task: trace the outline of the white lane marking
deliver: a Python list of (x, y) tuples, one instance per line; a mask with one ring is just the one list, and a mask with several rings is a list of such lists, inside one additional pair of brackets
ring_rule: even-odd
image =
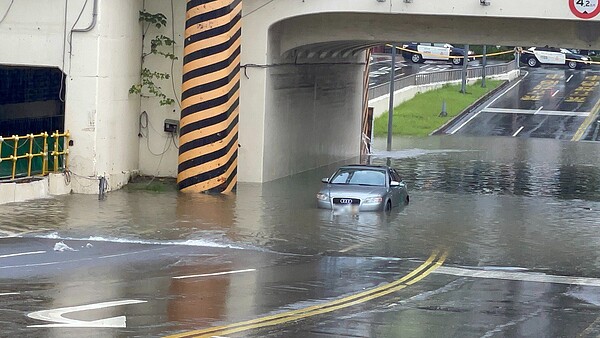
[(535, 111), (534, 114), (535, 115), (540, 112), (543, 108), (543, 106), (539, 106), (541, 107)]
[(192, 275), (182, 276), (172, 277), (175, 279), (184, 279), (188, 278), (205, 277), (216, 276), (232, 274), (250, 272), (256, 271), (256, 269), (247, 269), (243, 270), (229, 271), (214, 273), (202, 274)]
[(561, 90), (557, 90), (550, 96), (555, 97), (555, 95)]
[(121, 316), (89, 321), (81, 320), (76, 320), (63, 317), (64, 314), (75, 312), (98, 309), (133, 304), (146, 303), (146, 301), (136, 300), (123, 300), (121, 301), (117, 301), (98, 303), (86, 305), (60, 308), (29, 313), (27, 316), (34, 319), (50, 322), (54, 323), (52, 324), (29, 325), (28, 327), (83, 327), (88, 328), (92, 327), (117, 328), (126, 328), (126, 316)]
[[(540, 110), (534, 111), (535, 110), (518, 109), (496, 108), (486, 108), (481, 111), (487, 113), (491, 113), (514, 114), (535, 114)], [(575, 112), (571, 111), (544, 110), (543, 113), (544, 115), (567, 116), (578, 116), (585, 117), (589, 116), (590, 112), (588, 111)]]
[[(520, 83), (523, 79), (529, 75), (528, 71), (524, 76), (507, 89), (501, 94), (499, 95), (487, 105), (486, 106), (483, 110), (485, 110), (489, 107), (497, 100), (511, 90)], [(449, 133), (452, 135), (454, 134), (476, 117), (478, 116), (481, 111), (479, 111), (466, 121), (457, 128), (451, 132)]]
[(452, 135), (454, 134), (467, 124), (472, 120), (479, 115), (481, 111), (474, 114), (474, 115), (462, 124), (456, 129), (449, 133)]
[(483, 109), (486, 109), (492, 105), (497, 100), (511, 90), (520, 83), (523, 79), (529, 75), (529, 73), (528, 71), (525, 75), (514, 84), (493, 100)]
[(455, 275), (453, 276), (495, 279), (547, 283), (563, 284), (600, 287), (600, 278), (576, 277), (569, 276), (549, 275), (541, 273), (527, 272), (494, 271), (484, 270), (473, 270), (461, 268), (447, 267), (442, 266), (431, 272), (438, 274)]
[(516, 137), (524, 128), (524, 126), (522, 126), (511, 136)]
[(8, 293), (0, 293), (0, 296), (17, 295), (21, 294), (18, 292), (10, 292)]
[(567, 82), (569, 82), (573, 77), (573, 75), (570, 75), (566, 81)]
[(63, 264), (67, 264), (86, 261), (101, 259), (107, 258), (111, 258), (136, 254), (148, 252), (161, 250), (165, 250), (167, 248), (156, 248), (158, 249), (153, 249), (117, 254), (102, 256), (86, 258), (73, 260), (59, 261), (50, 262), (42, 263), (29, 264), (8, 266), (0, 266), (0, 269), (19, 268), (28, 267), (45, 266)]
[(1, 255), (0, 254), (0, 258), (4, 258), (20, 256), (29, 255), (39, 254), (46, 253), (46, 251), (36, 251), (32, 252), (27, 252), (11, 254)]

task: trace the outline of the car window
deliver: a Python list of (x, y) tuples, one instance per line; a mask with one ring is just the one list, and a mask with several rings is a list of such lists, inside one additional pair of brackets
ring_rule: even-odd
[(341, 170), (337, 172), (330, 181), (330, 183), (337, 184), (343, 184), (347, 183), (350, 173), (347, 171), (341, 171)]
[(330, 184), (354, 184), (358, 185), (381, 186), (385, 186), (386, 184), (385, 180), (386, 176), (385, 172), (378, 170), (361, 169), (351, 168), (346, 168), (338, 170), (330, 180)]
[(392, 180), (399, 182), (403, 181), (402, 180), (400, 176), (395, 169), (391, 169), (390, 172)]
[(351, 175), (349, 183), (352, 184), (368, 185), (375, 186), (385, 186), (385, 180), (386, 176), (384, 172), (380, 171), (370, 170), (357, 170)]

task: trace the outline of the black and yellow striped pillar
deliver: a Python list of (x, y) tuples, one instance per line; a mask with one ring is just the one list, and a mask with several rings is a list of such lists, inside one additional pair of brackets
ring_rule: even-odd
[(238, 130), (240, 71), (241, 19), (242, 0), (188, 0), (187, 5), (183, 67), (182, 101), (179, 158), (178, 165), (178, 185), (180, 190), (186, 192), (230, 192), (234, 190), (237, 182)]

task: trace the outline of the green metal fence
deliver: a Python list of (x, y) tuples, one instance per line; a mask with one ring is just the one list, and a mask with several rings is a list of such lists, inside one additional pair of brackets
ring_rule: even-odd
[(0, 180), (12, 180), (27, 177), (41, 175), (45, 175), (49, 172), (57, 172), (67, 168), (68, 160), (68, 156), (69, 132), (60, 133), (56, 131), (50, 135), (46, 132), (39, 134), (30, 134), (23, 136), (0, 137)]

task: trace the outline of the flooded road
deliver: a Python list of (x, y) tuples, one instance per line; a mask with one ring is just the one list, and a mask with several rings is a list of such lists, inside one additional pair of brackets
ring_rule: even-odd
[[(491, 138), (439, 136), (423, 138), (395, 138), (393, 152), (375, 150), (369, 161), (374, 164), (388, 164), (397, 169), (408, 186), (412, 203), (391, 213), (336, 214), (315, 208), (321, 178), (329, 176), (337, 166), (318, 169), (264, 184), (239, 184), (236, 195), (184, 195), (174, 191), (158, 192), (126, 189), (109, 193), (103, 202), (95, 196), (72, 195), (0, 207), (0, 249), (0, 297), (0, 316), (13, 318), (6, 332), (28, 336), (47, 335), (48, 331), (31, 331), (25, 327), (36, 322), (24, 315), (50, 307), (78, 305), (76, 298), (58, 301), (51, 284), (58, 279), (45, 262), (24, 261), (24, 256), (9, 257), (20, 246), (29, 248), (29, 252), (52, 252), (60, 242), (78, 249), (84, 257), (88, 242), (101, 258), (112, 252), (159, 250), (169, 252), (142, 269), (140, 260), (133, 271), (117, 273), (107, 284), (117, 285), (131, 299), (172, 301), (142, 315), (131, 310), (128, 331), (107, 331), (108, 336), (156, 336), (253, 318), (315, 304), (380, 285), (410, 272), (430, 256), (444, 265), (416, 284), (395, 299), (380, 291), (383, 301), (374, 300), (340, 316), (330, 314), (268, 331), (253, 331), (222, 336), (377, 336), (384, 337), (445, 335), (448, 323), (454, 323), (449, 336), (471, 337), (520, 336), (529, 330), (541, 330), (543, 336), (597, 336), (600, 332), (600, 280), (600, 167), (600, 147), (594, 143), (503, 137)], [(225, 286), (206, 281), (200, 286), (175, 284), (166, 281), (182, 274), (221, 271), (225, 268), (245, 272), (228, 280)], [(39, 302), (30, 300), (17, 311), (8, 309), (16, 303), (10, 293), (36, 290)], [(272, 268), (270, 277), (242, 277), (248, 269)], [(81, 295), (88, 286), (70, 280), (62, 269), (62, 283), (65, 289), (82, 288)], [(203, 306), (193, 293), (209, 290), (217, 299)], [(242, 300), (238, 309), (223, 305), (234, 298)], [(148, 294), (129, 288), (146, 279), (144, 289)], [(108, 277), (123, 265), (102, 268)], [(377, 139), (373, 149), (385, 149), (385, 139)], [(61, 336), (76, 336), (83, 331), (59, 331)], [(205, 254), (213, 269), (203, 268)], [(96, 294), (93, 302), (107, 301)], [(9, 265), (29, 268), (1, 269)], [(553, 277), (540, 282), (540, 274)], [(443, 250), (448, 256), (431, 254)], [(231, 285), (243, 288), (234, 292)]]

